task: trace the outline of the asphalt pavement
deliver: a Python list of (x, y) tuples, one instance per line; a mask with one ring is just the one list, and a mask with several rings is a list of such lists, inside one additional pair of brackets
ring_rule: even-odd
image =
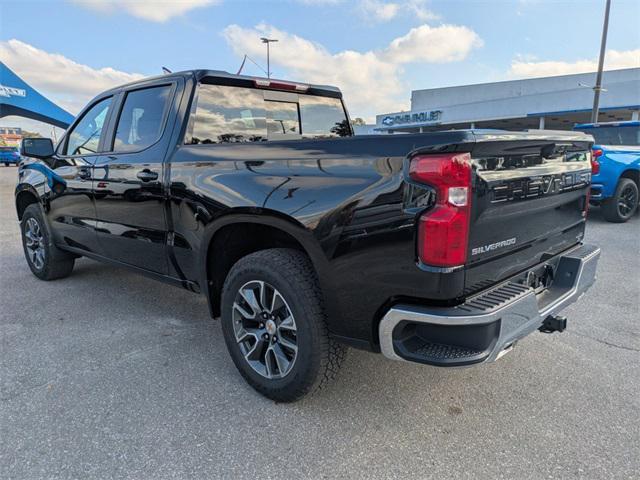
[(13, 199), (16, 169), (0, 167), (0, 479), (62, 478), (67, 479), (268, 478), (440, 478), (467, 479), (640, 478), (640, 216), (623, 225), (606, 223), (597, 208), (590, 211), (586, 241), (602, 247), (598, 281), (588, 294), (565, 311), (570, 323), (564, 334), (531, 334), (497, 363), (466, 369), (440, 369), (390, 361), (379, 355), (351, 350), (334, 386), (296, 404), (275, 404), (256, 393), (241, 379), (226, 351), (219, 322), (209, 319), (205, 298), (114, 267), (81, 258), (71, 278), (45, 283), (31, 275), (23, 257)]

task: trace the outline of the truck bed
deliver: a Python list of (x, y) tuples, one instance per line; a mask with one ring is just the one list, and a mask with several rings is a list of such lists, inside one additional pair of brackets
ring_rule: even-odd
[[(330, 328), (335, 335), (358, 346), (376, 349), (375, 318), (398, 301), (416, 300), (436, 305), (462, 304), (465, 298), (579, 243), (584, 231), (586, 197), (590, 174), (589, 151), (591, 138), (580, 133), (483, 131), (477, 130), (405, 135), (362, 136), (334, 139), (181, 146), (171, 158), (170, 189), (170, 213), (175, 232), (173, 274), (199, 283), (199, 258), (190, 253), (204, 249), (200, 226), (233, 212), (255, 217), (265, 212), (293, 220), (292, 228), (308, 239), (312, 258), (328, 300)], [(421, 214), (430, 208), (431, 189), (408, 179), (409, 157), (442, 152), (467, 152), (472, 155), (474, 178), (468, 264), (449, 272), (420, 265), (416, 252), (416, 226)], [(369, 339), (359, 344), (353, 339)]]

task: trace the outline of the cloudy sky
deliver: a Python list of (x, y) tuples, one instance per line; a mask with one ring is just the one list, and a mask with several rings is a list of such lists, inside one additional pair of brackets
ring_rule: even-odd
[[(263, 76), (267, 58), (259, 37), (266, 36), (280, 40), (272, 47), (271, 66), (273, 77), (336, 85), (343, 90), (352, 115), (372, 119), (375, 114), (408, 109), (411, 90), (513, 79), (593, 71), (597, 64), (604, 0), (557, 1), (553, 0), (236, 0), (78, 0), (64, 1), (0, 0), (0, 59), (36, 89), (75, 115), (92, 96), (110, 87), (144, 76), (159, 74), (163, 65), (173, 70), (208, 68), (237, 72), (245, 53), (258, 65), (248, 61), (242, 73)], [(636, 0), (613, 0), (606, 67), (610, 69), (640, 66), (640, 2)], [(9, 116), (0, 120), (0, 126), (15, 125), (47, 131), (50, 130)]]

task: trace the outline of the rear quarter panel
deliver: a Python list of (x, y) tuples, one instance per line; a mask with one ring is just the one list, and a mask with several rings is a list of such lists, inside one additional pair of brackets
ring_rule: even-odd
[(601, 146), (597, 145), (593, 147), (602, 149), (603, 154), (600, 158), (600, 172), (592, 178), (594, 193), (600, 193), (599, 199), (605, 199), (613, 196), (620, 177), (625, 171), (640, 171), (640, 146)]
[(404, 177), (403, 164), (407, 154), (418, 146), (419, 136), (374, 136), (330, 140), (181, 146), (171, 160), (170, 205), (176, 236), (174, 251), (179, 269), (187, 279), (200, 282), (204, 252), (208, 246), (209, 233), (236, 216), (240, 219), (255, 214), (288, 222), (289, 231), (304, 245), (319, 275), (329, 311), (330, 329), (334, 335), (371, 341), (373, 334), (373, 321), (380, 309), (394, 298), (420, 298), (451, 299), (463, 290), (463, 272), (458, 272), (445, 282), (437, 275), (420, 270), (416, 264), (415, 247), (415, 224), (418, 213), (405, 209), (404, 197), (407, 184)]

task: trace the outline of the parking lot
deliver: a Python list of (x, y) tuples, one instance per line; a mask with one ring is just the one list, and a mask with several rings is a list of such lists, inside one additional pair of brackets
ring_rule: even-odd
[(586, 240), (602, 247), (598, 283), (566, 312), (570, 326), (563, 334), (529, 336), (497, 363), (469, 369), (446, 370), (389, 361), (379, 355), (351, 350), (335, 385), (318, 395), (295, 404), (276, 404), (258, 395), (240, 377), (226, 352), (219, 322), (209, 319), (205, 299), (118, 268), (80, 259), (71, 278), (49, 283), (38, 281), (24, 262), (13, 202), (16, 168), (0, 168), (0, 478), (132, 478), (141, 479), (192, 478), (637, 478), (640, 471), (640, 217), (621, 225), (605, 223), (597, 209), (591, 210)]

